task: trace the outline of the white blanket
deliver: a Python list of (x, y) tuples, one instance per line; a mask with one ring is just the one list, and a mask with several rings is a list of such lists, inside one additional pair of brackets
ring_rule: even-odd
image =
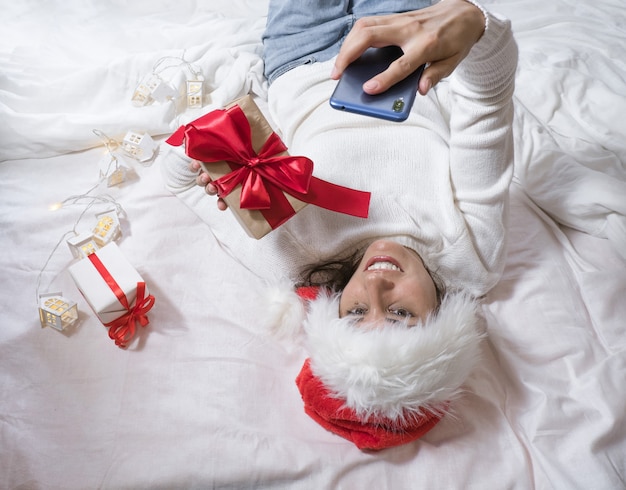
[(537, 203), (560, 222), (593, 235), (609, 239), (617, 252), (626, 257), (626, 125), (618, 122), (626, 112), (624, 85), (626, 62), (621, 54), (626, 43), (623, 5), (619, 1), (587, 2), (561, 1), (542, 6), (539, 14), (516, 17), (513, 7), (532, 8), (532, 2), (516, 2), (510, 6), (516, 33), (521, 49), (516, 97), (516, 172), (520, 184)]
[[(0, 34), (3, 69), (0, 102), (4, 114), (0, 145), (0, 160), (53, 156), (101, 145), (91, 130), (96, 127), (112, 138), (122, 138), (129, 128), (136, 128), (155, 136), (171, 132), (187, 119), (196, 117), (212, 107), (218, 108), (249, 91), (263, 97), (267, 86), (263, 78), (260, 37), (265, 27), (265, 3), (212, 1), (210, 5), (198, 5), (190, 0), (177, 2), (176, 7), (149, 3), (85, 2), (74, 0), (59, 6), (8, 2), (3, 14), (11, 19)], [(139, 83), (154, 67), (177, 92), (177, 97), (170, 102), (137, 108), (131, 103), (132, 94)], [(202, 112), (186, 111), (184, 96), (186, 67), (180, 65), (183, 58), (200, 68), (205, 78), (205, 87), (210, 94)]]
[[(3, 26), (0, 32), (0, 299), (0, 487), (11, 489), (160, 488), (347, 488), (614, 489), (626, 487), (626, 330), (625, 199), (626, 130), (623, 122), (626, 88), (626, 14), (620, 0), (537, 0), (485, 1), (486, 6), (511, 18), (521, 51), (516, 96), (516, 179), (512, 187), (509, 258), (502, 280), (487, 297), (484, 310), (488, 338), (480, 368), (470, 376), (466, 395), (433, 431), (415, 443), (377, 453), (365, 453), (320, 427), (304, 414), (294, 379), (306, 354), (300, 347), (277, 342), (257, 327), (254, 301), (263, 284), (220, 247), (204, 224), (162, 185), (158, 165), (120, 157), (131, 172), (127, 181), (111, 188), (97, 180), (104, 147), (94, 128), (119, 141), (129, 129), (151, 134), (158, 142), (179, 125), (250, 90), (262, 104), (266, 90), (260, 54), (267, 0), (155, 1), (1, 2)], [(108, 206), (113, 199), (123, 208), (119, 248), (144, 278), (156, 300), (149, 323), (125, 351), (116, 347), (73, 283), (66, 269), (75, 261), (64, 241), (67, 236), (92, 229), (95, 214)], [(176, 64), (183, 58), (203, 71), (207, 93), (203, 109), (187, 110), (183, 98), (136, 108), (130, 101), (137, 84), (164, 57)], [(61, 292), (78, 303), (79, 324), (63, 333), (39, 326), (36, 292)], [(187, 72), (183, 64), (161, 73), (182, 95)], [(47, 206), (86, 192), (101, 199), (70, 199), (54, 213)]]

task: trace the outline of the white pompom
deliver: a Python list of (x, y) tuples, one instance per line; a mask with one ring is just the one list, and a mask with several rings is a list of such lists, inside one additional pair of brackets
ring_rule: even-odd
[(302, 333), (302, 327), (306, 312), (303, 300), (297, 294), (290, 283), (281, 283), (269, 285), (262, 295), (262, 300), (263, 305), (261, 309), (264, 313), (263, 322), (271, 333), (279, 338), (294, 338)]

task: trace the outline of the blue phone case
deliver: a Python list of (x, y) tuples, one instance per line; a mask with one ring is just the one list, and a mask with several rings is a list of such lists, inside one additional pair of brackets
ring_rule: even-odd
[(387, 68), (390, 64), (403, 54), (401, 48), (394, 46), (380, 48), (369, 48), (355, 61), (347, 67), (337, 85), (330, 99), (330, 105), (336, 109), (397, 122), (406, 120), (414, 102), (420, 77), (424, 69), (424, 64), (405, 79), (399, 82), (382, 94), (370, 95), (362, 91), (362, 84)]

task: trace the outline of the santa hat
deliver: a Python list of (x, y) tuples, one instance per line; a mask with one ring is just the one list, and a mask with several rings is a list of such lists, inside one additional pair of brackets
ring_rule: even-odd
[[(357, 325), (351, 317), (339, 318), (339, 296), (317, 288), (301, 288), (296, 292), (274, 294), (270, 303), (277, 320), (273, 326), (283, 331), (304, 329), (309, 356), (296, 380), (304, 403), (305, 412), (325, 428), (349, 440), (361, 449), (381, 449), (407, 443), (421, 437), (434, 427), (449, 409), (451, 404), (462, 393), (462, 386), (480, 357), (480, 344), (483, 334), (478, 328), (477, 305), (475, 300), (463, 293), (449, 293), (444, 299), (437, 312), (412, 328), (402, 324), (391, 324), (372, 329)], [(300, 298), (304, 298), (308, 304), (304, 305)]]

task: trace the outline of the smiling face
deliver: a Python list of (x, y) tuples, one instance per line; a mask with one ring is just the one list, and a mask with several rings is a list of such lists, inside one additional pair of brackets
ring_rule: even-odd
[(340, 303), (340, 317), (353, 316), (358, 322), (376, 326), (381, 325), (386, 321), (394, 323), (406, 321), (411, 326), (426, 318), (437, 306), (437, 294), (435, 284), (416, 252), (389, 240), (377, 240), (368, 247), (356, 271), (342, 292)]

